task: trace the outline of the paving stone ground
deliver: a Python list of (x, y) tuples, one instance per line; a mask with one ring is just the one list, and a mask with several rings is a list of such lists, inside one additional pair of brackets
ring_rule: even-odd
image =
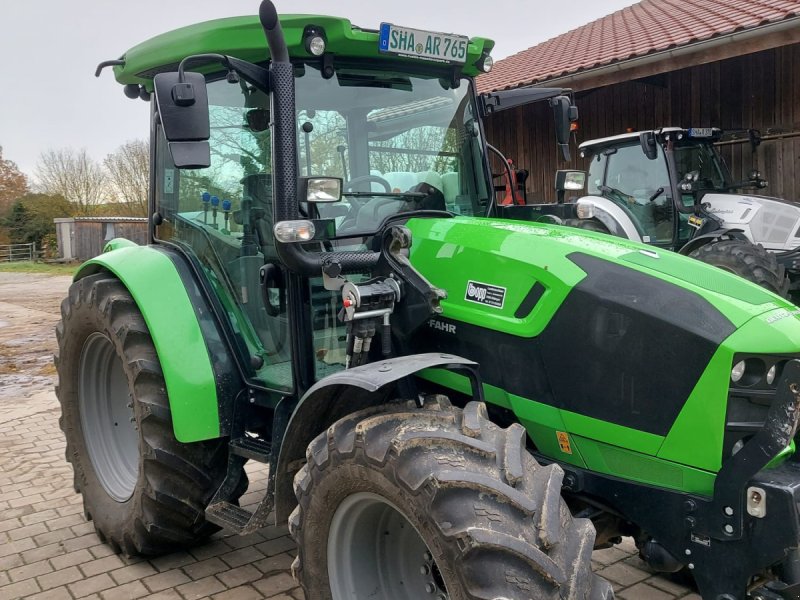
[[(91, 523), (84, 521), (80, 496), (73, 491), (71, 466), (64, 460), (64, 443), (58, 424), (60, 409), (51, 388), (55, 379), (50, 359), (55, 345), (53, 328), (58, 318), (58, 305), (70, 283), (66, 277), (0, 273), (0, 599), (75, 600), (79, 598), (110, 600), (149, 598), (161, 600), (244, 600), (266, 598), (274, 600), (301, 600), (304, 596), (291, 577), (289, 569), (295, 550), (284, 526), (268, 527), (243, 538), (220, 533), (201, 546), (150, 560), (117, 556), (98, 538)], [(617, 547), (593, 552), (593, 569), (612, 582), (620, 600), (700, 600), (687, 588), (650, 572), (637, 556), (632, 540), (627, 539)], [(257, 502), (265, 487), (265, 471), (260, 468), (248, 469), (252, 484), (243, 500), (244, 505)]]

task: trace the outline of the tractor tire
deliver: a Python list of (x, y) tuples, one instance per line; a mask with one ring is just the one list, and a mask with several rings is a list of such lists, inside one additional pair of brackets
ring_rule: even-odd
[(778, 263), (775, 255), (767, 251), (761, 244), (754, 244), (745, 240), (731, 239), (708, 243), (688, 253), (690, 257), (726, 270), (757, 284), (783, 297), (788, 299), (790, 282), (783, 266)]
[[(87, 276), (73, 283), (61, 307), (62, 321), (57, 325), (58, 351), (55, 360), (59, 381), (56, 391), (63, 412), (59, 421), (66, 438), (66, 460), (73, 465), (75, 491), (82, 494), (85, 519), (93, 521), (97, 535), (117, 553), (155, 555), (198, 543), (220, 528), (204, 519), (204, 510), (225, 476), (227, 465), (227, 438), (186, 444), (177, 441), (174, 435), (169, 404), (159, 359), (145, 321), (125, 285), (108, 273)], [(247, 488), (247, 477), (243, 474), (237, 489), (239, 495)]]
[(567, 220), (566, 224), (572, 227), (589, 231), (607, 234), (611, 234), (609, 230), (603, 223), (596, 219), (592, 218), (593, 219), (571, 219)]
[(298, 473), (294, 482), (298, 505), (289, 520), (289, 529), (299, 548), (292, 568), (307, 597), (317, 600), (367, 600), (372, 598), (453, 600), (524, 599), (611, 599), (614, 593), (608, 583), (592, 574), (590, 564), (595, 534), (591, 521), (573, 518), (560, 495), (563, 472), (557, 464), (541, 467), (525, 449), (526, 430), (517, 423), (504, 430), (488, 421), (485, 404), (471, 401), (463, 411), (451, 406), (445, 396), (428, 397), (422, 410), (411, 400), (362, 410), (337, 421), (308, 446), (306, 464)]

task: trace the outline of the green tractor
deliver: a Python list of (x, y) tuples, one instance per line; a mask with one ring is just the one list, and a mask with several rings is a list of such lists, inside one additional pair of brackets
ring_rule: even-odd
[[(57, 362), (63, 431), (87, 518), (116, 552), (154, 554), (200, 542), (220, 527), (245, 535), (273, 521), (288, 524), (299, 550), (292, 569), (309, 599), (612, 599), (610, 584), (591, 574), (591, 552), (633, 536), (645, 561), (661, 571), (689, 570), (705, 599), (797, 598), (800, 585), (800, 469), (794, 454), (800, 396), (800, 323), (791, 304), (753, 284), (697, 261), (637, 243), (554, 225), (485, 218), (493, 191), (482, 122), (489, 101), (476, 96), (473, 78), (489, 67), (492, 42), (383, 24), (379, 30), (362, 29), (339, 17), (278, 15), (271, 1), (263, 1), (259, 15), (201, 23), (147, 40), (110, 63), (128, 96), (151, 100), (150, 245), (115, 240), (79, 270), (62, 308)], [(245, 508), (237, 502), (247, 487), (246, 460), (269, 465), (267, 487), (258, 506)], [(553, 98), (556, 116), (569, 118), (569, 101)]]

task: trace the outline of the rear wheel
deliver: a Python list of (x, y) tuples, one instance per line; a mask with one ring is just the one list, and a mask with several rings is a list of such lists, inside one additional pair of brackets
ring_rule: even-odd
[(783, 297), (788, 297), (790, 281), (786, 275), (784, 267), (778, 263), (775, 254), (768, 252), (761, 244), (754, 244), (745, 240), (729, 239), (709, 243), (690, 252), (688, 256), (729, 271), (763, 287)]
[(411, 401), (362, 410), (339, 421), (309, 444), (308, 461), (295, 478), (295, 491), (299, 504), (288, 522), (300, 552), (292, 568), (308, 597), (320, 600), (367, 600), (372, 598), (453, 600), (492, 599), (599, 599), (614, 598), (609, 584), (591, 574), (590, 563), (595, 531), (588, 520), (573, 519), (560, 495), (563, 472), (557, 465), (540, 466), (524, 448), (525, 430), (517, 423), (504, 431), (487, 420), (485, 405), (472, 401), (462, 412), (440, 396), (429, 399), (421, 410)]
[[(175, 440), (165, 384), (157, 354), (145, 322), (129, 292), (120, 281), (106, 273), (86, 277), (74, 283), (62, 305), (62, 320), (57, 329), (59, 351), (56, 360), (59, 377), (57, 392), (62, 411), (60, 424), (67, 441), (66, 458), (74, 467), (74, 488), (82, 494), (86, 519), (93, 520), (99, 536), (116, 550), (129, 554), (156, 554), (199, 542), (219, 528), (204, 520), (204, 509), (224, 477), (227, 465), (227, 439), (184, 444)], [(239, 487), (239, 494), (247, 487), (244, 474)]]

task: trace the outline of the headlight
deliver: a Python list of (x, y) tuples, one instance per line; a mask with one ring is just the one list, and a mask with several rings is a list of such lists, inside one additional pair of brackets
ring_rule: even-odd
[(746, 363), (742, 360), (735, 364), (731, 372), (731, 380), (735, 383), (739, 382), (742, 378), (745, 372), (746, 367)]
[(782, 374), (783, 369), (786, 363), (785, 361), (779, 361), (772, 365), (767, 372), (766, 377), (766, 381), (767, 385), (772, 386), (776, 385), (779, 378)]
[(763, 387), (766, 383), (765, 379), (767, 372), (767, 363), (762, 358), (753, 356), (739, 360), (734, 365), (731, 371), (731, 381), (739, 388)]

